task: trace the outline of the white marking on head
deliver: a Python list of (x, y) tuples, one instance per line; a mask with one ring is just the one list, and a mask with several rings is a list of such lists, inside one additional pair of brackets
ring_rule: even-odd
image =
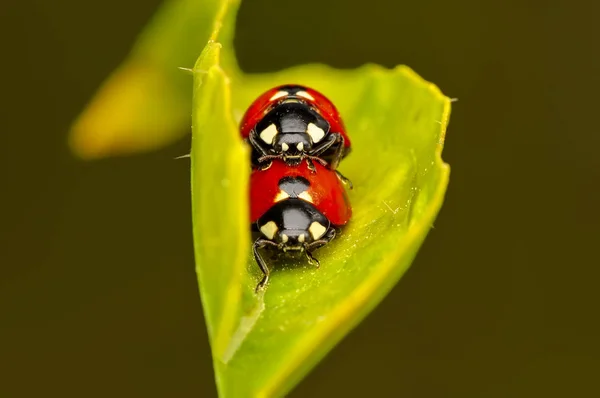
[(325, 135), (325, 134), (324, 130), (320, 128), (313, 123), (309, 123), (307, 127), (307, 133), (311, 138), (314, 144), (320, 141)]
[(286, 234), (282, 234), (281, 237), (283, 243), (287, 243), (289, 239), (287, 235)]
[(283, 152), (287, 151), (289, 148), (289, 147), (286, 143), (282, 143), (281, 147)]
[(272, 144), (273, 142), (274, 137), (278, 134), (277, 127), (273, 124), (271, 124), (260, 133), (260, 137), (264, 142), (268, 144)]
[(273, 95), (273, 96), (268, 100), (273, 101), (280, 98), (288, 95), (288, 92), (286, 91), (279, 91)]
[(260, 230), (268, 239), (272, 240), (274, 238), (275, 234), (278, 230), (278, 228), (274, 221), (269, 221), (261, 227), (260, 226)]
[(314, 240), (318, 240), (319, 239), (324, 235), (327, 230), (328, 229), (318, 222), (314, 221), (310, 226), (309, 228), (309, 232), (310, 232)]
[(303, 142), (299, 142), (297, 145), (298, 152), (299, 151), (303, 151), (304, 147), (304, 146)]
[(310, 203), (313, 203), (313, 199), (311, 195), (306, 191), (302, 191), (298, 196), (298, 198), (302, 199)]
[(299, 91), (295, 94), (298, 96), (303, 97), (312, 101), (314, 101), (315, 100), (313, 96), (312, 96), (308, 93), (304, 91)]
[(305, 239), (305, 235), (303, 234), (302, 234), (298, 236), (298, 242), (300, 243), (304, 243)]
[(286, 199), (289, 198), (289, 194), (283, 190), (280, 190), (280, 191), (276, 196), (274, 201), (275, 203)]

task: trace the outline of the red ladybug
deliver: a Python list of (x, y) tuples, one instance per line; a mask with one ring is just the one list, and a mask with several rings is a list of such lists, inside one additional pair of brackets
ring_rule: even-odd
[(284, 251), (296, 251), (303, 252), (310, 263), (319, 266), (319, 261), (311, 254), (314, 250), (325, 245), (335, 237), (337, 228), (347, 224), (352, 214), (351, 206), (339, 175), (318, 163), (314, 163), (317, 173), (312, 172), (306, 163), (291, 167), (281, 160), (274, 160), (268, 169), (257, 169), (252, 172), (250, 183), (250, 196), (251, 202), (250, 221), (261, 236), (254, 242), (253, 249), (254, 256), (264, 276), (257, 286), (257, 290), (266, 285), (269, 277), (269, 270), (258, 249), (269, 247)]
[(335, 170), (341, 160), (350, 152), (351, 144), (340, 115), (333, 103), (322, 94), (314, 89), (298, 85), (282, 85), (274, 88), (264, 93), (255, 100), (245, 113), (240, 126), (242, 137), (248, 140), (253, 148), (253, 165), (263, 165), (274, 159), (281, 158), (289, 165), (297, 165), (305, 159), (309, 159), (309, 164), (312, 168), (311, 160), (315, 160)]

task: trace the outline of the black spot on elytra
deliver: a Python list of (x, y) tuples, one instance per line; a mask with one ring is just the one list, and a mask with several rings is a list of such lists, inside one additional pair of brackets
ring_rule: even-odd
[(279, 182), (279, 188), (288, 194), (290, 198), (296, 198), (303, 192), (307, 191), (311, 183), (305, 178), (300, 176), (294, 177), (289, 176), (282, 178)]

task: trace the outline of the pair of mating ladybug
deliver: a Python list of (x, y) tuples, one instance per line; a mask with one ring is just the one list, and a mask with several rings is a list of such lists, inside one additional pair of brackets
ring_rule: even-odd
[(251, 218), (253, 230), (260, 235), (253, 244), (253, 254), (264, 276), (257, 286), (257, 290), (265, 286), (269, 278), (269, 268), (258, 250), (272, 248), (285, 252), (292, 251), (303, 252), (311, 264), (320, 266), (312, 251), (328, 243), (336, 236), (336, 228), (346, 225), (351, 215), (351, 207), (343, 183), (351, 183), (336, 170), (339, 163), (350, 151), (350, 142), (338, 111), (331, 101), (318, 91), (298, 85), (287, 85), (274, 88), (264, 93), (255, 100), (246, 112), (241, 122), (241, 135), (251, 145), (253, 169), (250, 182)]

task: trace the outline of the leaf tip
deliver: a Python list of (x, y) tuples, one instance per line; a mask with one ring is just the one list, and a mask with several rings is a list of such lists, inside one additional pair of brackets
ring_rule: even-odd
[(70, 147), (74, 154), (83, 159), (91, 160), (114, 155), (124, 155), (152, 150), (178, 138), (181, 132), (172, 125), (183, 125), (189, 117), (188, 112), (189, 107), (164, 75), (152, 65), (138, 60), (131, 60), (115, 71), (102, 85), (99, 90), (73, 124), (70, 130), (68, 139)]

